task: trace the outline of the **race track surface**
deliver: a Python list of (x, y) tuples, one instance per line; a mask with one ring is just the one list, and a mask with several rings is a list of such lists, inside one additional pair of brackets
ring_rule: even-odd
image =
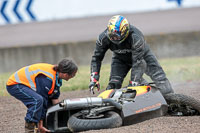
[[(128, 126), (124, 126), (117, 128), (91, 131), (87, 131), (84, 133), (199, 133), (200, 131), (200, 116), (184, 117), (180, 117), (164, 116), (162, 117), (156, 118), (144, 121), (133, 125)], [(24, 131), (24, 118), (26, 111), (26, 109), (24, 105), (13, 97), (0, 97), (1, 104), (0, 107), (0, 133), (23, 133)], [(200, 100), (200, 95), (199, 91), (200, 87), (200, 81), (193, 81), (185, 83), (180, 83), (172, 84), (176, 93), (180, 93), (188, 95)], [(62, 100), (68, 98), (88, 97), (90, 94), (87, 89), (83, 91), (75, 91), (62, 93), (60, 100)]]
[[(14, 25), (0, 26), (0, 48), (7, 47), (13, 47), (35, 45), (42, 45), (52, 43), (74, 42), (81, 41), (96, 40), (97, 36), (105, 29), (109, 19), (116, 13), (112, 15), (106, 16), (93, 17), (74, 19), (69, 19), (57, 21), (45, 22), (40, 22), (18, 24)], [(158, 34), (178, 32), (200, 31), (200, 6), (195, 8), (181, 8), (173, 10), (158, 11), (154, 12), (135, 13), (123, 14), (128, 20), (132, 24), (139, 28), (145, 35), (154, 34)]]

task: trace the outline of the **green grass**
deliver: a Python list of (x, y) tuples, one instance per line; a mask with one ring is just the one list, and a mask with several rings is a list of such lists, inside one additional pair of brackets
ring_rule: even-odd
[[(163, 59), (159, 60), (160, 63), (167, 75), (168, 79), (172, 82), (182, 82), (196, 80), (200, 80), (200, 57), (188, 57), (186, 58), (179, 58), (167, 59)], [(89, 65), (87, 66), (79, 66), (79, 70), (76, 76), (72, 79), (67, 82), (63, 81), (62, 91), (77, 90), (89, 89), (88, 88), (90, 77), (90, 67)], [(110, 64), (104, 64), (106, 65), (102, 65), (100, 80), (101, 89), (105, 89), (108, 83), (110, 71)], [(7, 96), (8, 94), (5, 87), (6, 86), (6, 82), (8, 78), (11, 73), (7, 73), (3, 74), (0, 74), (0, 96)], [(125, 79), (123, 85), (127, 85), (130, 78), (130, 72)], [(149, 80), (149, 78), (145, 76), (145, 79)]]
[(8, 95), (6, 88), (6, 83), (8, 79), (11, 74), (12, 73), (3, 73), (5, 74), (0, 74), (0, 96), (4, 96)]
[(177, 82), (181, 82), (193, 80), (200, 80), (200, 57), (188, 57), (186, 58), (182, 58), (168, 59), (164, 59), (160, 61), (160, 62), (168, 77), (170, 81)]

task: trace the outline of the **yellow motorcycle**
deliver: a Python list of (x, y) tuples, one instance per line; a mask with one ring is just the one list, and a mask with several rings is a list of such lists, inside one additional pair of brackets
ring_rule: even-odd
[(166, 115), (182, 116), (195, 115), (200, 115), (200, 101), (193, 98), (185, 95), (172, 93), (168, 94), (164, 97), (160, 92), (158, 88), (151, 84), (147, 84), (149, 85), (144, 85), (132, 87), (127, 87), (119, 89), (115, 89), (107, 90), (103, 92), (96, 97), (79, 98), (71, 99), (66, 99), (58, 104), (53, 106), (48, 109), (46, 117), (45, 127), (49, 129), (53, 132), (77, 132), (89, 130), (93, 130), (119, 127), (124, 125), (128, 125), (140, 122), (149, 119)]

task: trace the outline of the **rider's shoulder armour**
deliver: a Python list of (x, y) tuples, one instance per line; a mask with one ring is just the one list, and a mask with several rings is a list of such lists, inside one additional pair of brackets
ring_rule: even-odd
[(110, 43), (110, 42), (107, 36), (106, 35), (107, 30), (103, 30), (105, 31), (101, 33), (98, 37), (96, 43), (98, 46), (103, 46), (111, 44)]
[(135, 27), (131, 25), (130, 28), (130, 32), (132, 40), (132, 49), (139, 50), (144, 47), (145, 43), (145, 41), (144, 36), (140, 30)]

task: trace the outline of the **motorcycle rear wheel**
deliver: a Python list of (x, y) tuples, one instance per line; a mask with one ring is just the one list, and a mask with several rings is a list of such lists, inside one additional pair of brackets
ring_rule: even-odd
[(77, 132), (89, 130), (96, 130), (101, 129), (114, 128), (118, 127), (122, 125), (122, 119), (119, 114), (113, 111), (107, 111), (109, 112), (104, 112), (103, 114), (99, 114), (102, 116), (103, 115), (103, 117), (88, 119), (90, 118), (85, 118), (83, 113), (79, 112), (71, 116), (68, 121), (68, 128), (73, 132)]
[(165, 94), (165, 98), (169, 106), (168, 109), (168, 113), (169, 115), (180, 116), (187, 116), (200, 115), (200, 101), (190, 96), (189, 96), (183, 94), (179, 94), (171, 93), (166, 95)]

